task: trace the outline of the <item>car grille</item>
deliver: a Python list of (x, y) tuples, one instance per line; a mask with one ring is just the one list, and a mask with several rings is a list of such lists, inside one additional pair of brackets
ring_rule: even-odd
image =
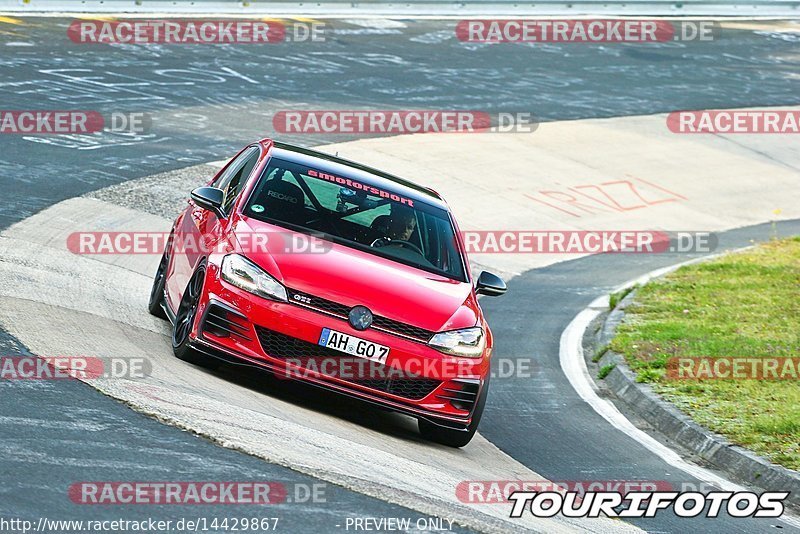
[[(347, 320), (351, 307), (326, 299), (288, 288), (289, 301), (294, 304), (309, 308)], [(427, 343), (435, 332), (383, 317), (378, 315), (374, 315), (371, 327), (387, 333), (420, 342)]]
[[(265, 353), (274, 358), (293, 360), (297, 361), (301, 367), (308, 367), (309, 360), (317, 360), (331, 358), (338, 360), (350, 359), (356, 361), (362, 360), (332, 349), (315, 344), (262, 327), (256, 327), (258, 338)], [(440, 381), (421, 377), (398, 377), (390, 373), (390, 367), (378, 364), (371, 366), (364, 366), (370, 369), (382, 368), (382, 372), (376, 373), (380, 378), (362, 378), (339, 377), (343, 380), (369, 388), (412, 400), (418, 400), (424, 398), (432, 392), (440, 385)], [(315, 369), (320, 369), (318, 364)]]

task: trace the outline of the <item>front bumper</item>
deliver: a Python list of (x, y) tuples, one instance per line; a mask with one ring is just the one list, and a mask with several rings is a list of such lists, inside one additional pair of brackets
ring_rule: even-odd
[[(489, 370), (488, 352), (480, 359), (457, 358), (440, 353), (422, 343), (374, 329), (355, 331), (344, 319), (288, 302), (277, 302), (257, 297), (219, 280), (217, 269), (211, 267), (208, 274), (192, 338), (192, 347), (208, 355), (230, 361), (242, 362), (271, 371), (278, 377), (297, 380), (366, 401), (394, 411), (426, 419), (433, 423), (458, 428), (467, 426)], [(385, 366), (317, 345), (322, 328), (329, 328), (390, 347), (390, 354)], [(347, 359), (356, 364), (366, 364), (366, 375), (362, 368), (353, 375), (342, 373)], [(320, 361), (327, 363), (337, 362), (327, 368)]]

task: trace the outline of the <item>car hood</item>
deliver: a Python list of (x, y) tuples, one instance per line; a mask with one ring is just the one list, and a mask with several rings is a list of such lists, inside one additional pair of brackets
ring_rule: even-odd
[[(318, 240), (324, 247), (324, 252), (286, 253), (284, 246), (293, 238), (308, 239), (306, 235), (250, 218), (243, 217), (236, 222), (234, 231), (242, 253), (289, 288), (349, 306), (364, 305), (378, 315), (432, 331), (438, 331), (475, 326), (479, 320), (479, 312), (470, 284), (453, 280), (336, 243)], [(252, 242), (252, 235), (267, 235), (266, 243), (256, 247), (245, 247), (245, 236)]]

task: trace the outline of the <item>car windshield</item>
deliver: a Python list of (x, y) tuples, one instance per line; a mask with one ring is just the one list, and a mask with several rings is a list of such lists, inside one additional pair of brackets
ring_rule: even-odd
[(244, 209), (246, 216), (301, 231), (317, 234), (326, 239), (459, 281), (466, 281), (464, 266), (456, 244), (454, 228), (447, 211), (372, 185), (367, 183), (288, 161), (272, 158)]

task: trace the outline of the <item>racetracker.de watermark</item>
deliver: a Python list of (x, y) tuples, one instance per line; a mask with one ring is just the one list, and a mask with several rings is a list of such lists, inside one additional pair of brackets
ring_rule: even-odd
[(277, 132), (287, 134), (396, 134), (435, 133), (532, 133), (538, 128), (538, 121), (532, 112), (500, 112), (494, 113), (472, 110), (281, 110), (273, 116), (273, 127)]
[[(112, 232), (91, 231), (87, 232), (73, 232), (67, 238), (67, 249), (74, 254), (83, 255), (161, 255), (169, 242), (172, 253), (197, 254), (226, 253), (232, 251), (228, 242), (216, 240), (210, 235), (205, 234), (199, 235), (187, 234), (180, 237), (172, 236), (169, 232), (127, 231)], [(242, 253), (293, 254), (319, 254), (326, 253), (333, 247), (331, 242), (312, 235), (289, 232), (240, 232), (235, 237)]]
[(160, 44), (271, 44), (287, 42), (325, 42), (326, 23), (273, 20), (236, 20), (232, 19), (210, 20), (195, 19), (191, 20), (172, 20), (160, 19), (134, 20), (73, 20), (67, 30), (67, 35), (72, 42), (80, 44), (132, 44), (137, 45)]
[[(480, 377), (482, 360), (477, 358), (441, 359), (418, 357), (393, 360), (390, 365), (376, 359), (369, 359), (367, 355), (354, 355), (350, 357), (294, 357), (285, 359), (286, 368), (273, 372), (278, 379), (285, 378), (291, 379), (324, 377), (329, 378), (336, 378), (347, 381), (400, 379), (409, 380), (424, 380), (428, 379), (447, 380), (459, 378), (476, 378)], [(521, 378), (531, 378), (537, 376), (538, 368), (533, 358), (512, 358), (494, 357), (491, 376), (496, 379)], [(361, 347), (367, 347), (366, 343)]]
[(73, 503), (82, 505), (263, 505), (289, 503), (325, 503), (327, 486), (323, 483), (306, 484), (298, 483), (288, 485), (283, 483), (270, 481), (84, 481), (71, 484), (68, 489), (68, 497)]
[(669, 114), (666, 120), (667, 127), (671, 132), (680, 134), (800, 134), (800, 110), (697, 110), (695, 111), (676, 111)]
[(709, 253), (717, 248), (718, 239), (715, 233), (682, 231), (677, 232), (620, 230), (590, 231), (547, 231), (543, 230), (521, 231), (499, 230), (495, 231), (464, 231), (462, 235), (467, 253), (486, 254), (586, 254), (609, 253), (686, 253), (694, 252)]
[(85, 380), (108, 379), (140, 379), (150, 376), (152, 372), (152, 364), (148, 359), (133, 357), (101, 357), (79, 356), (0, 356), (0, 380), (51, 380), (74, 379)]
[(800, 376), (800, 357), (672, 357), (667, 360), (666, 371), (666, 378), (673, 380), (712, 380), (716, 379), (727, 380), (798, 380)]
[(90, 134), (105, 131), (116, 133), (130, 133), (141, 134), (149, 132), (152, 124), (152, 119), (150, 114), (142, 112), (135, 112), (115, 111), (103, 114), (98, 111), (82, 110), (0, 110), (0, 134), (41, 135), (59, 135)]
[(661, 20), (622, 20), (600, 19), (552, 20), (515, 19), (459, 20), (455, 30), (457, 38), (464, 42), (491, 43), (647, 43), (677, 41), (713, 41), (719, 34), (719, 24), (711, 21), (687, 21), (673, 22)]

